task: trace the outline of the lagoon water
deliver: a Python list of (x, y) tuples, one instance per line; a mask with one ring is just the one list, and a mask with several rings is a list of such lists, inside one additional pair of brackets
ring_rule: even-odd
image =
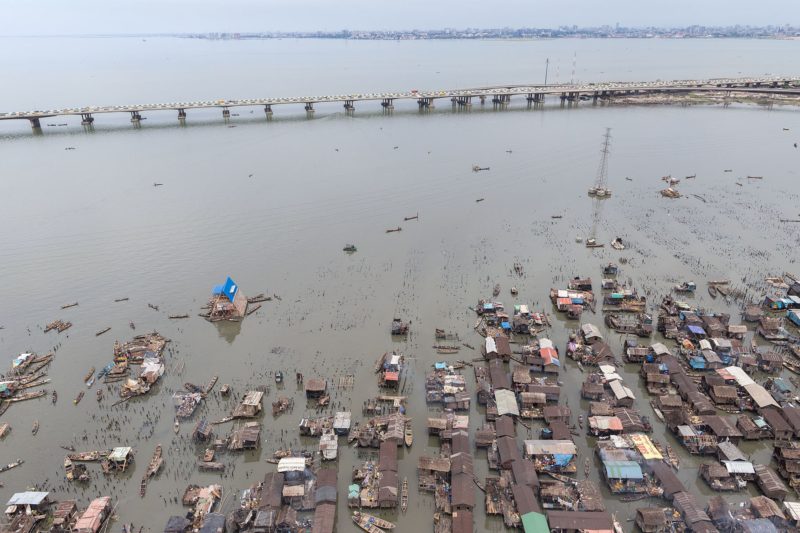
[[(523, 302), (552, 313), (547, 291), (576, 275), (600, 279), (602, 264), (626, 258), (620, 277), (647, 294), (653, 310), (675, 282), (697, 281), (696, 305), (738, 317), (739, 305), (706, 295), (705, 280), (730, 277), (742, 289), (767, 275), (796, 270), (800, 225), (778, 222), (799, 217), (800, 113), (791, 105), (625, 106), (581, 104), (562, 108), (555, 100), (535, 111), (516, 101), (504, 111), (477, 105), (461, 113), (444, 100), (422, 115), (413, 104), (398, 104), (392, 114), (384, 114), (378, 104), (358, 104), (352, 117), (337, 105), (320, 105), (310, 120), (299, 106), (278, 108), (269, 123), (260, 108), (238, 109), (227, 124), (216, 110), (191, 111), (183, 128), (173, 112), (148, 113), (140, 128), (133, 128), (127, 115), (99, 115), (89, 131), (74, 117), (43, 120), (43, 135), (33, 135), (27, 121), (0, 121), (0, 175), (5, 200), (0, 216), (1, 367), (22, 351), (58, 348), (47, 387), (60, 393), (55, 407), (47, 398), (14, 404), (0, 419), (14, 428), (0, 444), (0, 464), (23, 458), (26, 464), (1, 475), (0, 501), (35, 484), (85, 505), (93, 497), (111, 493), (117, 503), (115, 529), (128, 522), (154, 532), (183, 509), (176, 501), (188, 483), (222, 483), (227, 511), (237, 504), (238, 493), (275, 467), (263, 461), (284, 444), (316, 449), (316, 441), (296, 441), (299, 418), (315, 414), (292, 381), (277, 390), (273, 371), (328, 377), (335, 410), (349, 408), (360, 422), (362, 401), (379, 394), (372, 363), (384, 351), (401, 350), (409, 362), (403, 386), (416, 437), (413, 448), (401, 450), (400, 473), (411, 485), (410, 513), (396, 517), (401, 531), (431, 527), (434, 498), (415, 490), (417, 457), (438, 451), (437, 441), (425, 438), (424, 376), (434, 361), (477, 358), (466, 348), (456, 357), (435, 354), (434, 327), (456, 332), (465, 343), (480, 345), (470, 307), (500, 282), (505, 306)], [(0, 85), (2, 111), (76, 106), (444, 88), (543, 81), (545, 58), (550, 58), (549, 81), (651, 80), (800, 73), (800, 43), (793, 41), (705, 40), (619, 40), (367, 42), (298, 40), (216, 41), (161, 38), (4, 38), (0, 52), (6, 82)], [(265, 408), (281, 394), (295, 399), (294, 411), (277, 418), (265, 413), (261, 451), (222, 457), (229, 470), (222, 476), (196, 472), (194, 457), (203, 451), (189, 441), (195, 419), (225, 417), (245, 390), (266, 385)], [(72, 404), (88, 368), (110, 362), (113, 342), (155, 329), (172, 339), (165, 376), (151, 394), (111, 409), (118, 385), (107, 385), (106, 399), (98, 405), (92, 389), (78, 406)], [(138, 454), (132, 473), (108, 478), (92, 465), (93, 482), (84, 488), (63, 481), (63, 444), (83, 450), (132, 445)], [(248, 295), (264, 292), (280, 296), (238, 325), (213, 326), (196, 316), (213, 286), (230, 274)], [(216, 374), (237, 393), (228, 401), (215, 394), (174, 434), (171, 394), (188, 382), (203, 384)], [(603, 202), (595, 229), (586, 190), (595, 178), (604, 127), (612, 127), (611, 198)], [(337, 531), (351, 531), (345, 488), (360, 455), (341, 443)], [(584, 375), (568, 360), (560, 375), (574, 419), (588, 407), (578, 393)], [(634, 365), (620, 369), (637, 394), (637, 407), (654, 421), (656, 439), (679, 448), (653, 416)], [(165, 446), (166, 466), (140, 499), (138, 482), (157, 443)], [(698, 458), (684, 456), (679, 478), (703, 499), (710, 493), (697, 477)], [(574, 241), (594, 232), (601, 243), (622, 236), (628, 250), (588, 249)], [(657, 194), (665, 174), (680, 178), (683, 198), (669, 201)], [(575, 323), (555, 316), (550, 336), (562, 350)], [(389, 337), (389, 324), (396, 315), (411, 322), (411, 335), (403, 342)], [(477, 492), (477, 530), (501, 530), (502, 521), (485, 517), (481, 492)], [(591, 477), (601, 483), (591, 438), (575, 436), (581, 455), (594, 458)], [(623, 520), (634, 516), (635, 508), (604, 492), (608, 506)], [(58, 318), (75, 323), (65, 333), (42, 333), (45, 324)], [(742, 445), (757, 460), (769, 460), (769, 445)], [(478, 479), (489, 474), (484, 452), (475, 452)], [(335, 388), (344, 375), (355, 375), (354, 389)], [(621, 355), (623, 337), (608, 333), (611, 346)], [(482, 425), (482, 413), (472, 408), (470, 428)], [(512, 274), (514, 261), (524, 265), (524, 278)], [(351, 241), (359, 247), (352, 256), (340, 250)], [(188, 320), (167, 320), (173, 313), (190, 313)], [(604, 329), (601, 315), (583, 317)], [(219, 437), (230, 431), (231, 423), (215, 427)], [(37, 436), (30, 435), (33, 419), (41, 423)], [(472, 369), (466, 377), (475, 404)], [(59, 306), (75, 301), (81, 305), (62, 311)], [(530, 434), (519, 426), (519, 443)], [(473, 164), (491, 168), (474, 174)], [(402, 233), (383, 232), (400, 224)], [(419, 221), (402, 221), (419, 212)]]

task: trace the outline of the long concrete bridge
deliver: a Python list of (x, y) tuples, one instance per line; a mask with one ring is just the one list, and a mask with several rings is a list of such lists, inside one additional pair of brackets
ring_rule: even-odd
[(778, 95), (800, 96), (800, 77), (782, 77), (732, 78), (638, 82), (613, 82), (574, 84), (508, 85), (437, 91), (425, 91), (411, 90), (407, 92), (380, 93), (229, 100), (223, 100), (111, 106), (101, 106), (13, 112), (0, 112), (0, 120), (28, 119), (35, 130), (41, 128), (40, 119), (58, 116), (80, 116), (84, 125), (93, 124), (96, 114), (121, 113), (131, 113), (131, 122), (138, 123), (142, 120), (142, 113), (154, 111), (176, 111), (179, 120), (184, 121), (188, 110), (214, 108), (221, 109), (224, 118), (230, 117), (230, 108), (261, 106), (269, 118), (272, 114), (272, 106), (302, 104), (307, 113), (312, 114), (316, 103), (342, 103), (348, 112), (354, 110), (356, 102), (380, 101), (384, 109), (392, 109), (396, 100), (415, 100), (421, 109), (432, 108), (436, 99), (450, 99), (454, 106), (471, 106), (474, 98), (485, 104), (487, 97), (495, 106), (507, 106), (513, 96), (523, 96), (529, 103), (541, 104), (548, 95), (558, 96), (562, 102), (586, 99), (607, 99), (622, 95), (640, 95), (664, 93), (707, 92), (742, 92)]

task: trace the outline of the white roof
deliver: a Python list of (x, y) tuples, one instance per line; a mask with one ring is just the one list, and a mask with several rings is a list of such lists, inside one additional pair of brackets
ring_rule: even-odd
[(602, 364), (597, 368), (604, 374), (616, 373), (616, 367), (612, 365), (608, 365)]
[(339, 429), (339, 428), (343, 429), (345, 428), (349, 429), (351, 425), (351, 412), (346, 411), (344, 412), (337, 412), (334, 418), (333, 427)]
[(512, 391), (502, 389), (504, 390), (496, 390), (494, 394), (499, 416), (507, 414), (519, 416), (519, 411), (515, 395)]
[(784, 501), (783, 503), (785, 509), (791, 518), (791, 519), (796, 521), (800, 519), (800, 502)]
[(8, 506), (15, 505), (39, 505), (49, 494), (49, 492), (34, 492), (31, 491), (27, 492), (15, 493), (9, 500), (6, 505)]
[(755, 381), (749, 376), (745, 372), (742, 368), (734, 366), (729, 366), (724, 369), (736, 380), (738, 385), (745, 387), (751, 384), (755, 384)]
[(762, 386), (756, 383), (752, 383), (743, 387), (752, 398), (756, 404), (758, 408), (763, 408), (767, 406), (771, 406), (780, 407), (768, 391)]
[(670, 350), (662, 343), (658, 342), (660, 343), (655, 343), (651, 345), (651, 348), (656, 355), (671, 354)]
[(581, 330), (585, 338), (590, 338), (594, 337), (602, 339), (603, 338), (598, 327), (592, 324), (588, 323), (581, 326)]
[(699, 345), (701, 350), (711, 350), (712, 348), (711, 343), (706, 339), (701, 339)]
[[(712, 340), (715, 345), (719, 348), (731, 348), (732, 344), (729, 339), (719, 338), (713, 338)], [(735, 332), (738, 330), (731, 330), (730, 328), (736, 328), (739, 326), (729, 326), (729, 329), (731, 332)], [(741, 326), (741, 328), (744, 328), (744, 332), (746, 332), (746, 326)], [(740, 329), (737, 331), (742, 331)]]
[(543, 348), (554, 348), (554, 345), (551, 339), (547, 338), (541, 338), (543, 339), (539, 339), (539, 345), (540, 349)]
[(117, 447), (112, 450), (110, 455), (108, 456), (109, 460), (114, 461), (124, 461), (131, 452), (133, 448), (129, 447)]
[(485, 345), (486, 353), (496, 353), (497, 351), (496, 344), (494, 338), (486, 336)]
[(528, 305), (524, 304), (520, 305), (520, 314), (527, 314), (529, 313), (529, 309)]
[(298, 471), (304, 471), (306, 464), (304, 457), (287, 457), (279, 460), (277, 468), (277, 472)]
[(396, 366), (400, 364), (400, 355), (393, 354), (390, 359), (390, 365), (394, 365)]
[(755, 474), (754, 467), (752, 463), (747, 461), (723, 461), (723, 463), (727, 469), (729, 474)]
[(565, 298), (569, 297), (569, 292), (566, 290), (560, 289), (562, 290), (558, 290), (557, 295), (558, 298)]
[(621, 382), (617, 381), (610, 381), (609, 385), (617, 400), (622, 399), (628, 398), (635, 399), (635, 395), (633, 393), (629, 388), (624, 386)]
[(576, 445), (571, 440), (524, 440), (525, 451), (528, 456), (537, 455), (567, 454), (576, 455), (577, 451)]
[(628, 442), (623, 436), (619, 435), (610, 435), (610, 440), (615, 448), (629, 448), (631, 447)]

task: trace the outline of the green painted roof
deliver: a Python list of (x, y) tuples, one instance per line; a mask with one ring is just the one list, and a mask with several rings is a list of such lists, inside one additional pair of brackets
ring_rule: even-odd
[(524, 533), (550, 533), (550, 529), (546, 517), (542, 513), (530, 512), (525, 514), (521, 517)]

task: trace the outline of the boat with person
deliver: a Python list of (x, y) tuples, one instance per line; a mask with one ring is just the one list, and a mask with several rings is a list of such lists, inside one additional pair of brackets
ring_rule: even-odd
[(4, 466), (0, 467), (0, 473), (14, 468), (24, 463), (24, 460), (20, 459), (17, 459), (17, 460)]
[(353, 244), (346, 244), (344, 248), (343, 249), (344, 252), (353, 253), (357, 251), (357, 247)]
[(408, 481), (407, 477), (404, 477), (401, 490), (401, 500), (400, 502), (401, 512), (406, 513), (408, 506), (408, 499), (409, 495), (408, 486)]
[(66, 456), (73, 461), (88, 462), (92, 462), (97, 461), (109, 454), (106, 452), (102, 453), (98, 451), (91, 451), (87, 452), (81, 452), (71, 453)]
[(675, 285), (673, 289), (675, 292), (686, 293), (694, 293), (696, 289), (696, 284), (692, 280), (688, 282), (684, 282), (679, 285)]
[(162, 447), (160, 443), (156, 447), (154, 454), (151, 459), (146, 471), (145, 476), (147, 478), (154, 476), (159, 470), (163, 464)]
[(373, 533), (377, 533), (384, 530), (393, 529), (397, 526), (393, 523), (370, 514), (355, 511), (353, 514), (353, 522), (364, 530)]
[(407, 421), (405, 425), (404, 434), (404, 442), (407, 447), (411, 447), (413, 443), (413, 432), (410, 421)]

